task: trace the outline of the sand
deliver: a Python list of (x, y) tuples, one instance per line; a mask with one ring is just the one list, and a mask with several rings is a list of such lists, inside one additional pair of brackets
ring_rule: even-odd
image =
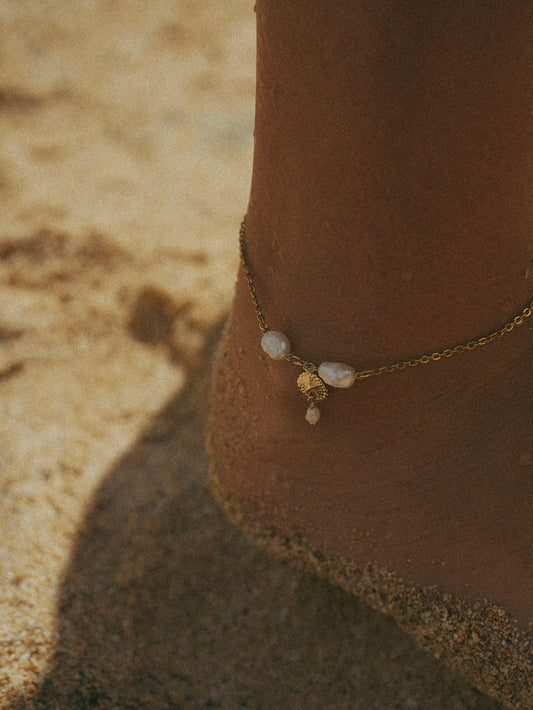
[(212, 354), (230, 305), (237, 264), (237, 230), (247, 199), (251, 168), (254, 80), (254, 4), (239, 1), (99, 0), (4, 0), (0, 6), (0, 387), (2, 414), (0, 422), (0, 708), (90, 708), (317, 708), (361, 710), (495, 710), (501, 707), (423, 652), (389, 618), (370, 609), (353, 596), (256, 549), (225, 517), (208, 491), (204, 431)]

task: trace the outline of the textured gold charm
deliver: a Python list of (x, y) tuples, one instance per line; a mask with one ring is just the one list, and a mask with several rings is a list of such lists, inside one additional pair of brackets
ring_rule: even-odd
[(299, 389), (306, 397), (308, 404), (313, 405), (320, 401), (324, 400), (328, 395), (328, 391), (326, 385), (319, 376), (312, 372), (303, 371), (299, 376), (297, 380), (297, 385)]

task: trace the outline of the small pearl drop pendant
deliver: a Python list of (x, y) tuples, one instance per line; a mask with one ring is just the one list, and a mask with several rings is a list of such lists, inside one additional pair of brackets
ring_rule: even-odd
[(315, 406), (309, 406), (306, 412), (305, 418), (308, 423), (312, 425), (316, 425), (320, 418), (320, 410)]

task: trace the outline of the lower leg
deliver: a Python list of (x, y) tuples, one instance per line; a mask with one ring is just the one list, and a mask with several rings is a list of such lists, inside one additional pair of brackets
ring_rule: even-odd
[[(258, 1), (258, 78), (254, 170), (248, 221), (249, 249), (259, 270), (265, 307), (290, 325), (301, 348), (322, 350), (334, 341), (350, 356), (369, 361), (391, 358), (462, 340), (491, 327), (531, 297), (533, 277), (528, 271), (532, 257), (533, 207), (530, 197), (533, 174), (531, 121), (533, 56), (533, 13), (527, 3), (380, 2), (368, 4), (346, 0), (334, 3)], [(309, 326), (310, 313), (321, 315), (325, 295), (343, 306), (330, 313), (319, 332)]]

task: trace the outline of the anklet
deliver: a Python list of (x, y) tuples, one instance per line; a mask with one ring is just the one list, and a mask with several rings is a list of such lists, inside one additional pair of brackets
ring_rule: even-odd
[(262, 349), (274, 360), (286, 360), (302, 368), (302, 372), (297, 379), (297, 386), (306, 398), (308, 407), (304, 418), (312, 425), (316, 425), (320, 417), (320, 411), (316, 405), (328, 396), (328, 386), (336, 388), (349, 388), (358, 380), (402, 370), (406, 368), (437, 361), (487, 344), (520, 326), (533, 312), (533, 300), (522, 311), (496, 331), (461, 344), (428, 354), (371, 369), (357, 371), (348, 364), (336, 362), (323, 362), (318, 366), (291, 352), (291, 345), (286, 335), (277, 331), (272, 331), (266, 322), (258, 298), (247, 256), (245, 244), (245, 217), (242, 221), (239, 234), (240, 256), (241, 263), (248, 285), (261, 331), (263, 335), (261, 342)]

